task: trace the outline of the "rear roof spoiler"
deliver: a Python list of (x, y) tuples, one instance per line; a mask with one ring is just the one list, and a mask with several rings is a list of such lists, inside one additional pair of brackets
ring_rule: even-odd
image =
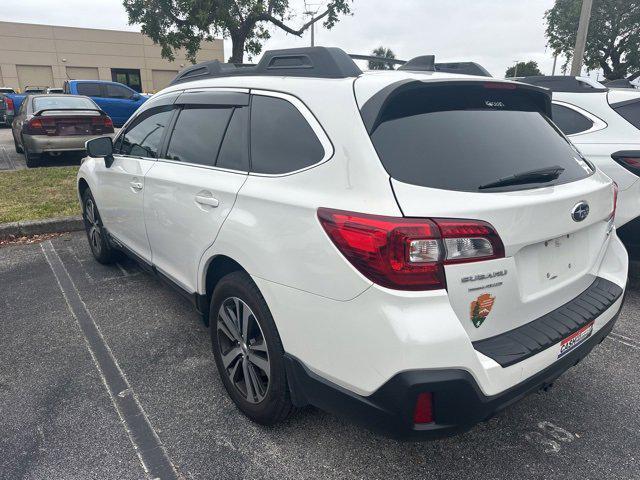
[(367, 132), (371, 135), (380, 123), (382, 114), (387, 106), (400, 94), (413, 89), (434, 87), (439, 86), (473, 86), (484, 85), (488, 88), (498, 88), (502, 85), (511, 90), (527, 91), (538, 96), (537, 102), (541, 112), (551, 118), (551, 92), (547, 89), (527, 84), (519, 84), (515, 82), (499, 82), (492, 80), (485, 81), (479, 80), (467, 80), (459, 79), (443, 81), (425, 82), (412, 79), (405, 79), (387, 86), (374, 95), (366, 101), (360, 110)]
[(523, 83), (537, 86), (547, 88), (555, 92), (578, 93), (599, 93), (606, 92), (607, 88), (598, 82), (591, 79), (572, 76), (530, 76), (526, 77), (518, 77), (516, 80)]
[(55, 111), (60, 112), (97, 112), (100, 114), (108, 115), (104, 111), (98, 108), (48, 108), (39, 110), (32, 115), (37, 116), (41, 116), (45, 112)]

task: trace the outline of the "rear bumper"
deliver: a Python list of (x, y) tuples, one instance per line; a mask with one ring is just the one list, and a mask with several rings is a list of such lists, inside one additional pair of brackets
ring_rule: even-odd
[[(427, 370), (414, 370), (398, 373), (369, 396), (362, 396), (332, 383), (309, 370), (303, 363), (293, 356), (286, 356), (287, 374), (293, 402), (299, 406), (310, 404), (329, 412), (346, 417), (359, 424), (385, 435), (396, 438), (417, 440), (447, 436), (467, 430), (477, 423), (487, 420), (506, 407), (518, 401), (531, 393), (550, 387), (559, 376), (582, 360), (593, 348), (604, 340), (614, 326), (624, 302), (620, 302), (613, 317), (582, 344), (543, 370), (514, 386), (498, 394), (489, 396), (485, 395), (474, 378), (468, 371), (457, 369)], [(414, 425), (412, 417), (418, 393), (433, 392), (434, 424)]]
[[(88, 135), (66, 136), (29, 135), (23, 135), (24, 145), (30, 153), (58, 152), (71, 151), (85, 151), (85, 142), (102, 135)], [(114, 134), (108, 134), (107, 136), (111, 136)]]

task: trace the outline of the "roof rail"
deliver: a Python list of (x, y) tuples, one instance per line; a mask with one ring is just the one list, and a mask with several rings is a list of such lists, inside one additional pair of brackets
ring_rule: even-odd
[(420, 71), (435, 71), (435, 55), (425, 55), (412, 58), (399, 68), (399, 70)]
[(341, 78), (356, 77), (363, 72), (342, 49), (327, 47), (307, 47), (266, 51), (257, 65), (238, 65), (220, 62), (216, 60), (200, 63), (186, 68), (179, 72), (170, 85), (206, 78), (253, 75), (258, 76), (286, 76), (328, 78)]
[(349, 54), (350, 58), (357, 60), (363, 60), (377, 62), (390, 64), (395, 65), (403, 65), (407, 62), (404, 60), (377, 56), (373, 56), (356, 54)]
[(517, 81), (547, 88), (555, 92), (580, 93), (599, 93), (607, 91), (607, 88), (598, 82), (592, 79), (584, 77), (568, 76), (530, 76), (526, 77), (520, 77), (516, 79)]

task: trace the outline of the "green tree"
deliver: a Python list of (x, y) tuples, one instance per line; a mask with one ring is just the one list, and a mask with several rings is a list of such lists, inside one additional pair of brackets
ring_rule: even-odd
[[(396, 59), (395, 53), (391, 49), (380, 46), (372, 51), (371, 55), (373, 56), (385, 58), (390, 59)], [(394, 64), (378, 61), (371, 60), (367, 63), (370, 70), (394, 70)]]
[(123, 4), (127, 12), (130, 24), (140, 24), (142, 32), (162, 47), (162, 56), (173, 61), (175, 49), (184, 48), (190, 61), (194, 62), (202, 41), (212, 40), (215, 34), (232, 40), (232, 54), (230, 59), (231, 63), (242, 63), (244, 54), (257, 55), (262, 51), (263, 42), (270, 38), (268, 26), (272, 25), (298, 37), (314, 23), (322, 20), (324, 28), (331, 29), (338, 21), (340, 15), (351, 14), (351, 0), (329, 0), (324, 10), (320, 12), (311, 20), (298, 28), (293, 28), (286, 23), (294, 16), (289, 0), (124, 0)]
[(519, 62), (515, 65), (511, 67), (506, 70), (505, 77), (512, 77), (517, 76), (521, 77), (526, 76), (536, 76), (543, 75), (539, 68), (538, 63), (532, 60), (527, 62)]
[[(640, 0), (594, 0), (583, 64), (590, 70), (601, 68), (606, 78), (611, 80), (626, 77), (628, 73), (634, 73), (640, 70)], [(580, 14), (582, 0), (556, 0), (554, 6), (544, 14), (547, 24), (546, 33), (548, 44), (555, 54), (566, 56), (566, 67), (573, 53)]]

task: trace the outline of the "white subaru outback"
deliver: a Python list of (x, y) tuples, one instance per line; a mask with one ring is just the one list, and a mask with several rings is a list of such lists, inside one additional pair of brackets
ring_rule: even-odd
[(319, 47), (266, 52), (257, 66), (239, 68), (210, 61), (183, 70), (170, 86), (147, 101), (114, 139), (99, 138), (86, 143), (89, 155), (79, 170), (78, 185), (91, 250), (98, 261), (108, 263), (122, 250), (187, 295), (208, 319), (216, 364), (226, 390), (241, 411), (256, 422), (270, 425), (284, 419), (294, 408), (310, 404), (396, 436), (421, 437), (457, 432), (485, 419), (529, 393), (544, 388), (581, 359), (611, 331), (623, 302), (627, 276), (627, 253), (615, 233), (616, 187), (610, 179), (584, 160), (549, 119), (551, 103), (547, 90), (520, 83), (434, 72), (432, 56), (416, 58), (396, 71), (362, 72), (343, 50)]

